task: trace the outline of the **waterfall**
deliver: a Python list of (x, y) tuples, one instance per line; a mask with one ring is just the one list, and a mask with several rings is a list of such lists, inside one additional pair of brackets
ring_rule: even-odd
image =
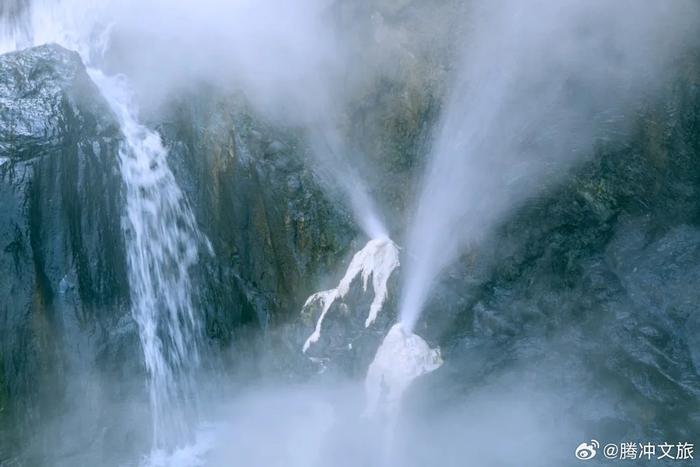
[(24, 0), (3, 0), (0, 4), (0, 44), (0, 53), (7, 51), (14, 50), (29, 42), (29, 15), (27, 2)]
[(146, 366), (149, 376), (149, 392), (153, 421), (153, 438), (156, 449), (185, 443), (190, 434), (187, 410), (192, 410), (195, 394), (190, 372), (199, 364), (198, 336), (201, 330), (194, 308), (189, 270), (197, 261), (199, 243), (209, 244), (198, 230), (194, 216), (167, 163), (168, 154), (159, 135), (140, 124), (125, 80), (119, 77), (108, 77), (93, 69), (91, 75), (116, 114), (125, 140), (119, 154), (120, 167), (126, 190), (126, 215), (123, 220), (127, 248), (132, 314), (137, 323)]
[(154, 454), (186, 444), (191, 437), (190, 425), (196, 413), (196, 395), (192, 375), (199, 362), (199, 338), (201, 327), (194, 308), (193, 291), (189, 269), (197, 262), (200, 245), (211, 248), (207, 240), (199, 231), (193, 214), (168, 165), (168, 154), (158, 134), (139, 123), (135, 104), (125, 76), (106, 76), (95, 64), (102, 56), (109, 39), (110, 28), (100, 18), (101, 1), (87, 5), (73, 0), (55, 1), (39, 0), (32, 4), (16, 3), (16, 8), (0, 9), (2, 25), (0, 53), (42, 43), (55, 42), (69, 49), (78, 51), (86, 64), (90, 75), (118, 119), (124, 140), (119, 152), (119, 165), (125, 189), (125, 214), (122, 221), (126, 247), (132, 316), (137, 324), (147, 374), (152, 422)]

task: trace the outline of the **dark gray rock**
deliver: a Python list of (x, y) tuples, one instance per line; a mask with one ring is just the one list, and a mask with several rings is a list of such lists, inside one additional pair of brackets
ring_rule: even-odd
[(456, 266), (437, 289), (431, 305), (418, 326), (418, 332), (442, 347), (445, 365), (418, 383), (408, 405), (423, 416), (456, 406), (478, 392), (503, 392), (506, 382), (525, 394), (532, 390), (562, 401), (559, 412), (550, 414), (561, 431), (575, 426), (578, 434), (567, 441), (567, 448), (591, 436), (611, 442), (630, 440), (691, 440), (700, 432), (698, 352), (698, 294), (700, 239), (700, 88), (697, 83), (698, 57), (689, 57), (685, 75), (678, 78), (657, 103), (650, 103), (637, 115), (638, 123), (618, 144), (602, 143), (592, 161), (576, 169), (564, 183), (527, 202), (498, 228), (491, 243), (482, 245)]
[[(102, 453), (109, 453), (109, 463), (128, 459), (148, 437), (147, 409), (138, 406), (145, 382), (136, 327), (130, 315), (124, 238), (120, 222), (123, 210), (122, 183), (118, 167), (118, 150), (122, 141), (117, 122), (76, 54), (55, 46), (45, 46), (0, 57), (0, 209), (6, 222), (1, 228), (0, 291), (3, 295), (0, 352), (0, 451), (34, 464), (94, 464)], [(240, 99), (229, 99), (205, 86), (175, 102), (151, 124), (160, 129), (170, 153), (169, 161), (202, 229), (213, 245), (212, 255), (203, 254), (192, 275), (199, 309), (205, 319), (209, 356), (222, 355), (228, 367), (249, 364), (253, 370), (259, 357), (289, 342), (264, 331), (297, 315), (305, 299), (345, 254), (355, 234), (349, 215), (324, 196), (306, 162), (305, 146), (298, 133), (281, 131), (254, 118)], [(292, 376), (303, 372), (308, 363), (296, 345), (279, 374)], [(75, 436), (63, 438), (60, 433), (75, 423)], [(268, 365), (280, 366), (280, 359), (269, 359)]]
[[(207, 316), (207, 334), (221, 343), (242, 351), (240, 335), (246, 328), (255, 332), (282, 323), (297, 315), (305, 299), (317, 286), (320, 279), (337, 266), (337, 259), (347, 254), (349, 244), (356, 234), (349, 213), (323, 193), (310, 166), (302, 134), (277, 128), (256, 117), (240, 97), (228, 97), (217, 90), (203, 85), (171, 103), (156, 119), (170, 152), (175, 174), (191, 202), (201, 228), (213, 244), (214, 255), (203, 259), (199, 276), (204, 310)], [(231, 339), (235, 332), (240, 339)]]
[[(121, 219), (121, 179), (118, 169), (119, 128), (109, 108), (90, 79), (77, 54), (55, 46), (45, 46), (27, 51), (0, 56), (0, 219), (0, 347), (0, 454), (17, 452), (16, 447), (34, 444), (26, 457), (39, 464), (43, 445), (56, 440), (60, 432), (47, 429), (53, 421), (80, 405), (88, 405), (100, 396), (105, 379), (119, 374), (96, 376), (91, 373), (98, 367), (124, 372), (123, 361), (139, 362), (132, 357), (139, 351), (134, 329), (121, 334), (117, 324), (128, 312), (128, 291)], [(95, 436), (99, 429), (96, 419), (85, 418), (83, 429)]]

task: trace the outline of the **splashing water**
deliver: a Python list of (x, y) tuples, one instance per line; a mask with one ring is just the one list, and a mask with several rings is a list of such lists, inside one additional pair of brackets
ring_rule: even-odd
[(0, 8), (0, 21), (2, 25), (0, 32), (0, 54), (42, 44), (56, 43), (79, 53), (87, 65), (102, 57), (110, 35), (111, 23), (108, 19), (109, 15), (105, 13), (111, 0), (96, 0), (89, 2), (82, 0), (2, 0), (15, 6)]
[(403, 394), (410, 386), (414, 380), (439, 368), (443, 363), (440, 348), (431, 349), (426, 341), (406, 328), (400, 321), (390, 329), (378, 349), (373, 360), (368, 369), (364, 384), (365, 390), (365, 402), (364, 417), (373, 418), (377, 417), (384, 422), (379, 465), (394, 465), (395, 437), (397, 424)]
[(189, 269), (197, 262), (199, 246), (204, 245), (211, 251), (208, 241), (198, 230), (194, 216), (168, 165), (168, 154), (159, 135), (138, 122), (136, 108), (126, 78), (122, 76), (107, 76), (92, 65), (101, 58), (108, 43), (110, 28), (98, 20), (100, 8), (105, 2), (48, 1), (39, 0), (1, 19), (9, 26), (4, 27), (0, 45), (0, 52), (51, 42), (79, 52), (91, 77), (117, 117), (124, 140), (119, 152), (119, 165), (125, 188), (126, 208), (122, 222), (126, 243), (132, 314), (137, 323), (148, 379), (148, 387), (152, 419), (154, 462), (176, 447), (186, 445), (193, 435), (189, 424), (196, 415), (195, 405), (196, 394), (191, 374), (199, 363), (198, 337), (201, 331), (194, 307)]
[(137, 123), (125, 79), (107, 77), (98, 71), (92, 71), (91, 75), (117, 115), (126, 142), (120, 151), (120, 166), (126, 189), (126, 216), (124, 220), (124, 229), (126, 233), (131, 298), (133, 315), (138, 324), (146, 367), (150, 376), (149, 392), (153, 414), (153, 434), (155, 446), (159, 448), (184, 444), (190, 433), (186, 409), (191, 409), (195, 395), (190, 373), (199, 363), (198, 337), (201, 331), (199, 322), (193, 308), (192, 289), (189, 270), (197, 261), (199, 243), (209, 244), (198, 230), (194, 216), (167, 163), (167, 153), (158, 134)]
[(401, 323), (397, 323), (390, 329), (376, 353), (373, 361), (369, 367), (365, 382), (365, 388), (367, 399), (365, 415), (373, 415), (380, 409), (390, 415), (395, 415), (399, 407), (401, 397), (413, 380), (438, 368), (443, 364), (440, 349), (431, 349), (423, 339), (409, 330)]

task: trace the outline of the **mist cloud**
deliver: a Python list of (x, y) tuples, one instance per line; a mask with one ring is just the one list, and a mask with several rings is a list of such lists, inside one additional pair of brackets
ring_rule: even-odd
[(461, 60), (436, 133), (434, 144), (408, 235), (408, 251), (406, 279), (402, 291), (402, 318), (410, 327), (415, 323), (437, 277), (468, 245), (476, 243), (512, 209), (542, 188), (562, 177), (572, 165), (583, 160), (592, 153), (596, 140), (606, 131), (623, 128), (635, 101), (658, 90), (679, 51), (696, 31), (697, 4), (690, 2), (578, 1), (574, 0), (525, 2), (501, 0), (473, 5), (471, 12), (471, 28), (465, 33)]

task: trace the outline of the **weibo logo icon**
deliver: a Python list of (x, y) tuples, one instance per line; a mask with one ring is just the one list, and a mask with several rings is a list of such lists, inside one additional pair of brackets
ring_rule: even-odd
[(584, 442), (578, 445), (575, 451), (575, 457), (580, 460), (589, 460), (595, 457), (597, 453), (597, 449), (599, 449), (600, 445), (598, 441), (593, 439), (588, 443)]

